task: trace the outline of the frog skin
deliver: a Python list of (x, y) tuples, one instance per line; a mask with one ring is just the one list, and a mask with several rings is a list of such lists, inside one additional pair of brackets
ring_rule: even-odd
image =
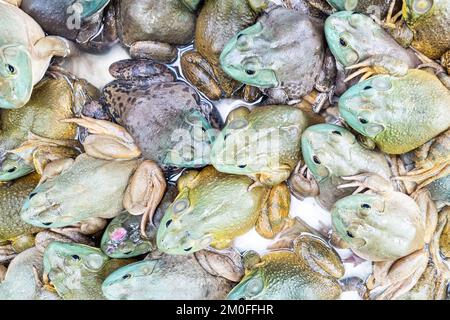
[(296, 107), (276, 105), (277, 106), (264, 106), (255, 108), (251, 111), (245, 107), (241, 107), (232, 111), (228, 116), (226, 125), (214, 142), (210, 156), (211, 164), (220, 172), (250, 176), (256, 181), (268, 186), (276, 185), (286, 180), (289, 176), (300, 158), (300, 138), (302, 133), (313, 120), (309, 115)]
[[(272, 238), (283, 229), (288, 219), (290, 203), (289, 191), (284, 183), (271, 188), (259, 186), (249, 188), (253, 183), (252, 179), (245, 176), (224, 174), (215, 170), (211, 165), (200, 171), (189, 171), (178, 180), (179, 195), (167, 210), (158, 229), (157, 238), (157, 246), (160, 251), (170, 254), (186, 254), (195, 252), (206, 248), (210, 245), (214, 248), (219, 249), (230, 247), (234, 238), (244, 234), (255, 226), (258, 233), (267, 238)], [(223, 197), (231, 193), (233, 197), (225, 201)]]
[(18, 110), (1, 110), (0, 139), (0, 157), (2, 161), (0, 168), (0, 181), (8, 181), (18, 178), (36, 170), (41, 174), (44, 166), (47, 162), (69, 157), (78, 155), (74, 147), (78, 147), (76, 140), (77, 128), (75, 124), (62, 122), (61, 120), (73, 117), (75, 113), (79, 113), (82, 105), (91, 99), (98, 98), (99, 91), (85, 80), (74, 78), (62, 71), (52, 71), (52, 76), (46, 78), (36, 85), (30, 100), (26, 105)]
[(344, 267), (337, 253), (321, 238), (308, 234), (304, 234), (295, 240), (293, 249), (270, 251), (261, 257), (255, 252), (249, 252), (243, 257), (247, 261), (245, 276), (241, 281), (229, 294), (227, 299), (232, 300), (323, 300), (338, 299), (342, 291), (338, 281), (344, 274)]
[(359, 133), (376, 144), (381, 151), (390, 154), (402, 154), (417, 148), (447, 130), (450, 125), (450, 118), (446, 116), (450, 111), (450, 92), (440, 81), (436, 76), (425, 71), (410, 68), (403, 76), (378, 75), (353, 86), (342, 95), (339, 101), (339, 111), (341, 116), (347, 124)]
[(152, 217), (163, 196), (166, 186), (164, 176), (160, 168), (152, 161), (142, 161), (138, 159), (141, 153), (128, 132), (118, 125), (107, 121), (83, 117), (64, 120), (87, 128), (90, 134), (83, 143), (85, 153), (81, 154), (75, 159), (65, 159), (49, 163), (45, 168), (40, 183), (30, 194), (21, 211), (21, 218), (28, 223), (45, 228), (53, 228), (69, 226), (80, 223), (79, 230), (89, 235), (105, 227), (105, 219), (114, 218), (125, 209), (133, 215), (143, 215), (141, 223), (141, 233), (145, 235), (145, 226)]
[(44, 286), (40, 279), (42, 277), (43, 261), (43, 255), (37, 248), (32, 247), (19, 254), (9, 265), (5, 278), (0, 284), (0, 298), (3, 300), (59, 300), (59, 296), (56, 294), (49, 291), (45, 290)]
[(243, 277), (243, 268), (240, 255), (233, 250), (225, 252), (215, 252), (204, 250), (192, 254), (177, 256), (178, 255), (159, 254), (159, 256), (151, 256), (142, 261), (122, 267), (111, 274), (104, 282), (102, 286), (104, 296), (111, 300), (211, 300), (224, 299), (229, 291)]
[(34, 19), (44, 30), (47, 34), (64, 37), (64, 38), (75, 42), (81, 48), (96, 52), (102, 52), (108, 49), (114, 44), (117, 37), (114, 37), (114, 33), (106, 22), (103, 26), (103, 20), (110, 21), (107, 8), (105, 9), (111, 0), (64, 0), (55, 2), (51, 0), (22, 0), (20, 8)]
[(55, 241), (50, 243), (45, 250), (43, 263), (45, 276), (48, 278), (49, 283), (53, 286), (60, 297), (65, 300), (101, 300), (105, 299), (102, 293), (101, 286), (105, 278), (115, 270), (134, 261), (127, 259), (111, 259), (99, 249), (85, 245)]
[[(131, 134), (142, 151), (144, 158), (156, 161), (165, 169), (185, 167), (191, 168), (204, 166), (209, 163), (209, 152), (216, 133), (212, 128), (221, 126), (222, 121), (216, 108), (200, 104), (198, 96), (193, 89), (183, 82), (175, 82), (175, 76), (166, 66), (142, 59), (140, 60), (122, 60), (111, 65), (109, 72), (118, 79), (105, 86), (103, 90), (103, 96), (99, 102), (113, 116), (114, 120), (123, 126)], [(168, 95), (172, 99), (167, 99)]]
[(369, 15), (376, 15), (380, 18), (384, 18), (388, 13), (391, 1), (387, 0), (326, 0), (330, 5), (338, 11), (352, 11)]
[(33, 86), (41, 80), (45, 73), (53, 56), (60, 56), (64, 57), (70, 55), (73, 46), (66, 40), (60, 37), (46, 36), (41, 28), (31, 17), (26, 14), (15, 5), (4, 1), (0, 1), (0, 20), (2, 23), (0, 37), (1, 66), (0, 73), (0, 108), (7, 109), (15, 109), (23, 107), (31, 97)]
[(258, 16), (268, 5), (268, 1), (242, 0), (207, 0), (204, 4), (199, 13), (196, 26), (194, 44), (195, 50), (183, 54), (181, 58), (181, 65), (183, 73), (186, 79), (212, 100), (217, 100), (223, 97), (231, 97), (241, 85), (228, 76), (221, 67), (219, 57), (227, 42), (237, 33), (255, 23)]
[(432, 198), (436, 203), (439, 209), (445, 206), (450, 206), (450, 175), (446, 175), (446, 176), (436, 180), (431, 183), (427, 187), (427, 188), (430, 192)]
[(101, 250), (111, 258), (129, 258), (149, 253), (156, 250), (156, 238), (157, 228), (165, 212), (169, 206), (174, 200), (177, 194), (177, 190), (175, 186), (169, 185), (164, 197), (158, 207), (151, 222), (147, 224), (146, 231), (146, 237), (141, 236), (139, 229), (142, 217), (132, 215), (127, 212), (123, 212), (111, 221), (105, 230), (101, 242)]
[[(356, 137), (351, 132), (344, 128), (336, 125), (328, 124), (318, 124), (307, 128), (304, 132), (301, 139), (302, 143), (302, 157), (308, 171), (306, 175), (301, 171), (299, 165), (289, 180), (290, 189), (294, 196), (302, 199), (308, 196), (315, 196), (319, 204), (329, 211), (336, 201), (351, 194), (356, 189), (342, 189), (338, 187), (346, 182), (343, 177), (351, 176), (367, 172), (375, 173), (387, 179), (391, 177), (392, 173), (386, 158), (382, 153), (367, 149), (358, 142)], [(310, 185), (314, 186), (313, 191), (309, 190)]]
[(260, 18), (257, 23), (235, 35), (226, 45), (221, 54), (220, 61), (223, 70), (234, 79), (243, 83), (260, 88), (270, 99), (270, 103), (293, 104), (311, 94), (311, 100), (314, 88), (323, 93), (328, 92), (331, 88), (326, 88), (325, 84), (335, 71), (335, 66), (325, 63), (326, 53), (325, 40), (323, 34), (323, 21), (309, 16), (303, 13), (281, 7), (276, 7)]

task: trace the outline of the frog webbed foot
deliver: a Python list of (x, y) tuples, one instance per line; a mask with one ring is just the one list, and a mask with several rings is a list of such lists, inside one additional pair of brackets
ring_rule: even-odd
[(154, 41), (148, 41), (140, 41), (133, 43), (130, 47), (130, 54), (133, 59), (150, 59), (158, 62), (165, 63), (170, 63), (176, 60), (178, 52), (176, 47), (172, 45), (165, 43)]
[(87, 128), (90, 134), (82, 143), (85, 150), (86, 154), (95, 158), (106, 160), (129, 160), (138, 158), (141, 154), (139, 147), (135, 143), (133, 138), (123, 127), (108, 121), (94, 119), (82, 116), (81, 118), (77, 118), (62, 120), (63, 122), (75, 123), (80, 126)]
[(205, 271), (214, 276), (222, 277), (228, 280), (235, 282), (239, 282), (244, 274), (244, 268), (242, 259), (240, 255), (236, 250), (232, 248), (225, 250), (216, 250), (209, 248), (211, 249), (202, 250), (194, 253), (195, 257)]
[(365, 191), (365, 190), (372, 191), (376, 193), (385, 193), (393, 191), (393, 187), (392, 182), (376, 174), (370, 173), (364, 173), (362, 174), (357, 174), (357, 175), (341, 177), (342, 179), (350, 182), (342, 184), (337, 187), (338, 189), (351, 188), (358, 188), (352, 193), (354, 194), (361, 193)]
[(182, 55), (180, 62), (183, 73), (187, 80), (210, 99), (213, 100), (217, 100), (221, 98), (223, 94), (223, 92), (217, 80), (214, 75), (214, 71), (207, 61), (196, 51), (192, 51), (186, 53)]
[(146, 228), (149, 222), (153, 225), (153, 216), (164, 195), (167, 186), (164, 174), (160, 168), (154, 161), (146, 160), (141, 163), (131, 178), (127, 187), (123, 200), (124, 207), (131, 215), (143, 215), (140, 226), (141, 234), (144, 238), (147, 238)]
[(311, 174), (306, 165), (301, 166), (301, 162), (299, 162), (291, 175), (288, 180), (288, 185), (291, 192), (297, 199), (302, 200), (308, 197), (315, 197), (319, 195), (320, 191), (317, 182)]
[(261, 236), (270, 239), (274, 238), (278, 233), (284, 229), (289, 219), (290, 201), (290, 194), (287, 186), (284, 182), (271, 188), (270, 192), (268, 192), (265, 201), (261, 206), (261, 210), (256, 225), (256, 230)]
[(387, 74), (395, 76), (401, 76), (406, 75), (410, 66), (401, 60), (400, 60), (395, 57), (387, 55), (374, 55), (363, 61), (353, 65), (346, 67), (347, 70), (357, 70), (349, 75), (343, 82), (347, 82), (356, 77), (362, 75), (359, 81), (360, 82), (367, 79), (373, 75), (382, 74)]

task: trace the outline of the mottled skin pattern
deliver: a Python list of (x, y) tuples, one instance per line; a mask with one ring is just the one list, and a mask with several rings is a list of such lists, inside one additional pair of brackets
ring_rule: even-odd
[(343, 276), (344, 268), (337, 253), (322, 240), (310, 235), (303, 235), (304, 241), (303, 245), (292, 250), (283, 250), (271, 251), (261, 257), (257, 263), (249, 266), (243, 279), (229, 294), (227, 299), (234, 300), (326, 300), (339, 298), (341, 289), (337, 279)]
[[(218, 171), (226, 173), (246, 175), (251, 177), (266, 176), (265, 181), (267, 185), (275, 185), (287, 179), (300, 158), (300, 138), (303, 131), (311, 122), (307, 114), (295, 107), (277, 105), (258, 107), (250, 111), (241, 108), (231, 113), (225, 127), (217, 137), (213, 145), (210, 157), (211, 163)], [(233, 113), (246, 112), (242, 115)], [(255, 146), (261, 149), (255, 151)]]
[(444, 86), (437, 77), (427, 72), (419, 70), (409, 70), (405, 76), (396, 77), (387, 75), (376, 76), (351, 87), (339, 100), (339, 111), (345, 122), (358, 132), (375, 142), (382, 151), (391, 154), (401, 154), (415, 149), (449, 128), (450, 124), (450, 117), (446, 116), (450, 111), (450, 92)]
[(122, 199), (130, 178), (138, 164), (138, 160), (118, 161), (107, 161), (94, 158), (82, 153), (75, 160), (72, 166), (57, 176), (49, 179), (42, 183), (33, 191), (21, 210), (21, 219), (33, 225), (48, 228), (68, 226), (90, 218), (112, 218), (118, 215), (123, 209)]
[(199, 263), (194, 254), (180, 256), (164, 254), (161, 257), (153, 259), (141, 261), (121, 268), (110, 275), (104, 282), (102, 287), (105, 297), (112, 300), (211, 300), (224, 299), (235, 283), (219, 276), (214, 276), (206, 271)]
[(22, 220), (19, 214), (23, 204), (27, 199), (29, 194), (36, 186), (39, 181), (39, 176), (36, 174), (31, 174), (12, 182), (0, 184), (0, 242), (7, 242), (12, 241), (14, 246), (14, 241), (18, 241), (17, 244), (16, 251), (19, 252), (25, 249), (20, 247), (20, 236), (31, 236), (41, 230), (41, 229), (26, 223)]
[(374, 14), (380, 17), (385, 17), (388, 11), (390, 4), (390, 0), (327, 0), (328, 3), (338, 10), (341, 11), (347, 10), (366, 14), (367, 15)]
[(5, 151), (16, 148), (28, 138), (28, 133), (31, 132), (42, 137), (57, 139), (74, 139), (76, 135), (76, 125), (62, 122), (60, 120), (72, 117), (73, 113), (72, 108), (74, 99), (72, 87), (67, 81), (62, 79), (45, 79), (36, 86), (29, 102), (19, 110), (2, 110), (0, 119), (0, 157), (4, 156)]
[(147, 225), (146, 236), (147, 234), (147, 240), (141, 236), (139, 227), (141, 222), (142, 216), (134, 216), (125, 211), (112, 220), (104, 232), (101, 242), (101, 248), (110, 258), (125, 258), (137, 256), (156, 250), (156, 238), (157, 228), (166, 210), (176, 197), (177, 191), (176, 187), (169, 185), (168, 189), (166, 192), (153, 217), (153, 221)]
[[(286, 187), (279, 187), (281, 195), (271, 194), (272, 189), (261, 187), (248, 188), (253, 184), (253, 180), (245, 176), (237, 175), (229, 175), (217, 172), (211, 165), (199, 172), (193, 171), (189, 172), (178, 181), (179, 195), (165, 213), (158, 230), (157, 239), (158, 248), (163, 252), (171, 254), (188, 254), (205, 248), (210, 245), (218, 249), (230, 247), (233, 239), (244, 234), (255, 226), (257, 222), (262, 223), (257, 219), (265, 213), (273, 216), (273, 225), (282, 226), (284, 220), (288, 213), (290, 204), (288, 200), (280, 200), (287, 191)], [(271, 207), (269, 201), (272, 197), (280, 201)], [(224, 195), (234, 195), (230, 198), (224, 199)]]
[[(302, 149), (303, 159), (318, 185), (319, 188), (318, 203), (329, 211), (336, 201), (351, 194), (354, 190), (353, 188), (339, 189), (337, 187), (347, 182), (340, 177), (351, 176), (367, 172), (371, 172), (379, 175), (389, 180), (392, 174), (385, 156), (381, 153), (369, 150), (364, 147), (359, 143), (354, 135), (345, 128), (329, 124), (320, 124), (312, 126), (305, 130), (302, 136)], [(290, 186), (293, 190), (295, 194), (297, 184), (295, 175), (290, 180)]]
[(269, 96), (274, 95), (276, 91), (278, 96), (282, 96), (287, 100), (296, 100), (311, 92), (322, 69), (325, 53), (325, 41), (323, 35), (323, 23), (305, 14), (284, 8), (278, 7), (263, 15), (256, 24), (240, 32), (228, 42), (222, 52), (220, 59), (222, 67), (226, 73), (235, 79), (246, 84), (273, 91)]
[(134, 261), (133, 260), (123, 259), (109, 259), (100, 249), (78, 244), (65, 243), (54, 241), (48, 245), (44, 253), (44, 273), (47, 274), (49, 281), (55, 288), (60, 297), (65, 300), (101, 300), (105, 299), (102, 293), (101, 286), (105, 278), (115, 270)]
[(449, 206), (450, 204), (450, 175), (448, 175), (444, 177), (437, 180), (436, 180), (427, 186), (427, 188), (430, 192), (432, 199), (437, 203), (439, 207), (444, 205)]
[(53, 293), (44, 289), (38, 277), (42, 278), (43, 264), (43, 255), (40, 251), (33, 247), (21, 253), (10, 263), (4, 280), (0, 284), (0, 298), (3, 300), (58, 300), (59, 296), (55, 293)]
[[(175, 160), (179, 166), (194, 167), (204, 165), (208, 162), (208, 157), (195, 159), (189, 158), (178, 160), (170, 157), (170, 150), (174, 149), (179, 139), (177, 129), (187, 130), (194, 136), (193, 126), (186, 118), (192, 113), (198, 114), (198, 118), (195, 122), (196, 130), (202, 130), (197, 126), (201, 126), (206, 130), (211, 129), (211, 122), (215, 127), (221, 123), (220, 116), (215, 108), (211, 108), (199, 104), (199, 97), (192, 88), (181, 82), (175, 82), (175, 77), (165, 66), (144, 60), (125, 60), (114, 63), (110, 68), (111, 74), (118, 79), (103, 88), (103, 97), (100, 101), (109, 111), (117, 122), (125, 128), (133, 137), (140, 148), (144, 158), (156, 161), (164, 167), (175, 166)], [(189, 150), (193, 147), (195, 156), (209, 155), (210, 144), (213, 138), (210, 131), (198, 142), (193, 138), (186, 137), (186, 131), (182, 132)]]

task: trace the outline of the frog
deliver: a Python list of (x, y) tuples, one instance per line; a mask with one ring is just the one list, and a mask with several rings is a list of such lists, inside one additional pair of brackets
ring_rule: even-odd
[(53, 241), (47, 247), (44, 253), (43, 264), (44, 274), (49, 284), (54, 287), (59, 296), (64, 300), (105, 300), (101, 288), (102, 283), (107, 276), (115, 270), (134, 261), (127, 259), (111, 259), (98, 248), (88, 246), (81, 244)]
[[(389, 12), (391, 1), (389, 0), (326, 0), (336, 11), (351, 11), (368, 15), (368, 16), (373, 15), (378, 16), (379, 19), (385, 18)], [(397, 5), (396, 8), (400, 6)]]
[(324, 106), (332, 91), (332, 84), (336, 74), (334, 60), (330, 53), (326, 51), (326, 45), (323, 33), (323, 20), (312, 17), (302, 12), (289, 9), (278, 5), (259, 18), (258, 22), (236, 34), (225, 46), (220, 56), (220, 64), (225, 73), (234, 79), (245, 84), (256, 87), (268, 97), (268, 104), (295, 104), (304, 100), (311, 103), (314, 111), (319, 112)]
[[(211, 100), (217, 100), (224, 97), (230, 98), (242, 85), (231, 78), (226, 74), (220, 64), (220, 55), (226, 44), (235, 34), (255, 23), (257, 18), (269, 5), (269, 1), (262, 0), (209, 0), (204, 3), (199, 13), (195, 30), (194, 50), (189, 51), (183, 54), (180, 61), (183, 74), (188, 81)], [(249, 91), (246, 95), (250, 95)]]
[(152, 219), (146, 226), (146, 237), (142, 237), (139, 227), (141, 223), (142, 217), (133, 215), (125, 211), (120, 214), (109, 223), (103, 234), (100, 246), (103, 252), (111, 258), (129, 258), (144, 255), (157, 250), (155, 241), (156, 239), (157, 228), (163, 215), (168, 207), (176, 197), (177, 191), (175, 186), (168, 184), (167, 190)]
[(84, 152), (74, 159), (69, 158), (51, 162), (46, 166), (38, 186), (30, 193), (21, 210), (20, 215), (23, 220), (29, 224), (43, 228), (57, 228), (75, 225), (81, 233), (92, 234), (104, 228), (106, 224), (105, 219), (114, 218), (125, 209), (133, 215), (142, 215), (141, 232), (145, 237), (145, 227), (153, 215), (166, 189), (166, 183), (164, 175), (158, 165), (152, 161), (139, 159), (141, 152), (128, 132), (120, 126), (112, 122), (84, 117), (63, 120), (87, 128), (90, 134), (86, 137), (83, 143)]
[(76, 156), (79, 145), (77, 141), (77, 128), (76, 124), (61, 122), (60, 120), (73, 117), (81, 112), (81, 106), (92, 99), (98, 98), (99, 94), (98, 90), (84, 79), (77, 79), (64, 70), (52, 70), (40, 83), (36, 85), (30, 100), (25, 106), (19, 109), (1, 110), (0, 151), (1, 164), (0, 169), (0, 181), (10, 181), (21, 177), (35, 170), (41, 174), (46, 163), (59, 159)]
[(302, 159), (288, 181), (291, 193), (297, 198), (302, 199), (312, 195), (322, 207), (329, 211), (337, 201), (353, 193), (357, 189), (351, 188), (341, 188), (340, 186), (346, 183), (346, 177), (369, 172), (377, 174), (386, 179), (393, 177), (394, 173), (389, 160), (385, 155), (377, 151), (367, 149), (358, 141), (356, 136), (344, 127), (327, 123), (310, 126), (303, 133), (301, 139)]
[[(208, 164), (211, 145), (215, 138), (217, 129), (223, 124), (220, 114), (214, 106), (205, 103), (201, 103), (198, 94), (187, 84), (176, 80), (175, 75), (165, 66), (147, 59), (132, 59), (115, 62), (109, 68), (111, 75), (117, 79), (104, 87), (102, 96), (98, 102), (99, 108), (107, 111), (117, 123), (124, 127), (132, 136), (141, 150), (144, 158), (157, 162), (165, 172), (171, 172), (181, 168), (191, 168), (202, 167)], [(167, 99), (168, 95), (172, 99)]]
[[(289, 212), (290, 202), (289, 191), (284, 183), (270, 188), (262, 186), (249, 187), (253, 185), (253, 180), (248, 177), (240, 175), (231, 175), (219, 172), (213, 166), (208, 166), (200, 171), (192, 170), (186, 172), (178, 179), (177, 184), (179, 192), (175, 200), (166, 211), (158, 228), (157, 237), (157, 247), (161, 252), (180, 255), (192, 253), (206, 248), (210, 246), (218, 250), (230, 247), (234, 239), (256, 227), (256, 231), (265, 238), (273, 238), (285, 227), (289, 225)], [(225, 201), (222, 196), (233, 193), (232, 199)]]
[[(446, 115), (450, 110), (450, 92), (442, 82), (434, 75), (426, 71), (417, 69), (408, 69), (405, 74), (398, 76), (386, 74), (374, 76), (351, 87), (340, 97), (338, 105), (340, 115), (349, 126), (364, 137), (370, 144), (375, 145), (382, 151), (388, 154), (404, 154), (417, 148), (447, 130), (450, 125), (450, 119)], [(411, 95), (412, 90), (415, 94)]]
[(103, 283), (102, 288), (104, 296), (111, 300), (218, 300), (223, 300), (231, 289), (243, 277), (243, 269), (241, 255), (236, 251), (233, 249), (224, 251), (203, 250), (187, 255), (173, 255), (158, 253), (153, 253), (143, 260), (123, 267), (110, 274)]
[(21, 9), (35, 20), (43, 29), (46, 33), (50, 35), (63, 37), (77, 44), (77, 47), (95, 53), (103, 53), (113, 46), (117, 41), (117, 36), (113, 26), (113, 12), (108, 6), (111, 0), (76, 0), (65, 0), (56, 2), (49, 0), (22, 0), (20, 6)]
[(300, 137), (308, 125), (320, 120), (294, 106), (274, 105), (255, 107), (251, 111), (246, 107), (240, 107), (229, 113), (225, 126), (217, 137), (212, 147), (210, 158), (211, 163), (218, 171), (226, 173), (246, 175), (254, 179), (256, 183), (268, 186), (274, 186), (286, 180), (290, 175), (300, 158)]
[(304, 233), (295, 240), (292, 249), (278, 249), (270, 251), (261, 256), (253, 251), (247, 251), (244, 256), (245, 275), (239, 284), (228, 294), (227, 299), (233, 300), (325, 300), (338, 299), (342, 292), (338, 279), (343, 277), (345, 269), (337, 252), (321, 238), (308, 233)]
[(0, 20), (2, 22), (0, 38), (2, 39), (0, 44), (1, 50), (1, 62), (2, 68), (0, 74), (0, 109), (17, 109), (23, 107), (30, 99), (33, 88), (43, 77), (50, 64), (51, 58), (55, 56), (66, 57), (74, 54), (75, 50), (74, 45), (64, 38), (52, 36), (46, 36), (39, 24), (17, 6), (19, 5), (14, 1), (0, 1)]

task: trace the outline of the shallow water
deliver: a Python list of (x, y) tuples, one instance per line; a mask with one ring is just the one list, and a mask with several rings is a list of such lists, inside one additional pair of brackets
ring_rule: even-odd
[[(63, 66), (69, 71), (77, 77), (84, 78), (96, 86), (101, 89), (105, 85), (114, 79), (109, 73), (108, 69), (111, 64), (116, 61), (129, 58), (128, 52), (117, 44), (108, 54), (102, 55), (96, 55), (84, 53), (77, 57), (67, 59)], [(329, 212), (321, 208), (313, 198), (308, 198), (301, 201), (292, 196), (290, 212), (293, 217), (297, 216), (301, 218), (313, 227), (318, 229), (330, 226), (331, 221)], [(235, 247), (241, 251), (254, 250), (260, 253), (266, 252), (267, 248), (274, 241), (265, 239), (258, 235), (255, 230), (251, 231), (235, 240)], [(253, 106), (241, 100), (231, 99), (223, 99), (214, 104), (219, 111), (224, 120), (228, 113), (237, 107), (244, 105)], [(371, 270), (371, 262), (364, 262), (356, 266), (346, 263), (346, 272), (345, 276), (357, 276), (365, 280)], [(176, 73), (179, 80), (187, 83), (182, 74), (178, 59), (168, 66)], [(345, 292), (341, 298), (344, 299), (360, 299), (356, 292)], [(343, 259), (351, 256), (350, 250), (337, 250)], [(179, 49), (179, 56), (184, 52), (191, 49), (193, 45), (190, 45)], [(202, 94), (196, 90), (199, 94), (203, 102), (211, 104), (212, 103)]]

